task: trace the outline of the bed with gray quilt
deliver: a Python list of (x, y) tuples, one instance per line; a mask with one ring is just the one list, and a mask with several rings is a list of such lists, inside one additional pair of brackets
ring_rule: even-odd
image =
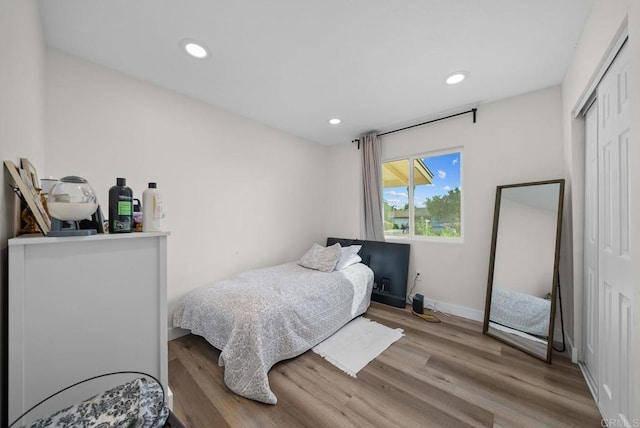
[[(275, 363), (302, 354), (331, 335), (352, 319), (365, 312), (369, 305), (373, 282), (373, 271), (360, 262), (336, 269), (337, 260), (332, 260), (333, 266), (330, 271), (306, 268), (295, 262), (244, 272), (231, 279), (216, 282), (193, 291), (183, 300), (174, 313), (174, 325), (189, 330), (193, 333), (202, 336), (212, 345), (221, 351), (218, 364), (225, 367), (224, 378), (225, 384), (234, 392), (244, 397), (266, 403), (275, 404), (278, 400), (269, 387), (268, 372)], [(342, 248), (343, 258), (346, 249)]]

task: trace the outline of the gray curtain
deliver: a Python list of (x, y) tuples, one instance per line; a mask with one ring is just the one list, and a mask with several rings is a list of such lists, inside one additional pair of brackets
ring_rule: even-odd
[(365, 236), (365, 240), (384, 241), (384, 233), (382, 213), (382, 206), (380, 150), (380, 139), (375, 132), (360, 137), (363, 154), (363, 173), (364, 195), (364, 214)]

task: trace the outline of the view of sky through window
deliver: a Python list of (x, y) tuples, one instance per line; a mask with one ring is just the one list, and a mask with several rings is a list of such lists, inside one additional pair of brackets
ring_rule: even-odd
[[(383, 163), (383, 190), (385, 234), (389, 236), (435, 236), (452, 238), (461, 237), (461, 211), (460, 207), (461, 193), (461, 151), (446, 154), (402, 159)], [(413, 199), (410, 204), (409, 197), (409, 188), (413, 188)], [(410, 205), (413, 205), (413, 219), (410, 219)], [(409, 176), (410, 166), (413, 167), (413, 178)]]
[[(424, 207), (427, 198), (430, 198), (435, 195), (446, 195), (449, 191), (461, 186), (460, 181), (460, 152), (447, 154), (438, 156), (420, 158), (434, 175), (432, 184), (428, 185), (417, 185), (414, 191), (414, 199), (416, 207)], [(384, 199), (388, 204), (400, 209), (404, 208), (408, 202), (408, 182), (406, 186), (384, 188)]]

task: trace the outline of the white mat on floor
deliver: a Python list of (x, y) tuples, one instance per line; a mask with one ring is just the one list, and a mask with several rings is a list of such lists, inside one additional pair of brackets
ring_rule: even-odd
[(363, 317), (358, 317), (347, 324), (333, 335), (313, 348), (312, 350), (334, 365), (353, 377), (371, 361), (404, 335), (402, 329), (392, 329)]

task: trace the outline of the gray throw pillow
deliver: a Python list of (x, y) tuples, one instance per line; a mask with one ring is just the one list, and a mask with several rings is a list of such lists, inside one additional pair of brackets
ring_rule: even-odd
[(313, 244), (312, 248), (302, 257), (298, 263), (301, 266), (311, 269), (318, 270), (324, 272), (329, 272), (333, 271), (341, 254), (341, 247), (339, 243), (337, 243), (329, 247), (324, 247), (317, 244)]

